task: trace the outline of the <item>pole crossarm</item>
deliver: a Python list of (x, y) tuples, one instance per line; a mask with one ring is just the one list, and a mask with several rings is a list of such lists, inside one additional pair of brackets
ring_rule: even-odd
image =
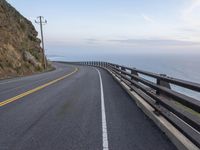
[(46, 19), (45, 20), (43, 16), (39, 16), (38, 18), (37, 16), (38, 21), (36, 20), (35, 19), (35, 23), (39, 23), (38, 24), (42, 23), (43, 25), (47, 24), (47, 20)]

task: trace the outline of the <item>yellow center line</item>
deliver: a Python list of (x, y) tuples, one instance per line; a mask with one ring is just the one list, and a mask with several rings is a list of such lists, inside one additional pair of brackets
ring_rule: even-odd
[(57, 79), (51, 81), (45, 84), (30, 90), (16, 96), (9, 99), (5, 100), (1, 102), (0, 103), (0, 107), (4, 106), (5, 105), (15, 101), (26, 96), (31, 94), (44, 88), (57, 82), (66, 78), (70, 76), (78, 71), (78, 68), (74, 68), (76, 69), (72, 72)]

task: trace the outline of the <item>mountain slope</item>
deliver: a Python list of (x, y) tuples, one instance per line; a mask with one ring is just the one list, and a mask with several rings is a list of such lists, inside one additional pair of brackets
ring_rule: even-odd
[(41, 42), (37, 37), (38, 34), (31, 22), (24, 17), (14, 8), (4, 0), (0, 0), (0, 78), (11, 76), (22, 75), (33, 74), (31, 73), (42, 71), (43, 69), (43, 63), (42, 50), (40, 46), (40, 42)]

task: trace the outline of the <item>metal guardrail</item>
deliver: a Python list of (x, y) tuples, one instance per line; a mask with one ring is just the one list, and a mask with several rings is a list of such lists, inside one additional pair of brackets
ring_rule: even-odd
[[(184, 94), (178, 92), (171, 89), (171, 85), (175, 85), (181, 87), (198, 92), (200, 92), (200, 84), (169, 77), (163, 74), (158, 74), (145, 71), (137, 69), (110, 63), (104, 62), (99, 62), (91, 61), (89, 62), (73, 62), (73, 64), (82, 65), (95, 66), (102, 67), (110, 71), (129, 87), (130, 89), (134, 91), (138, 94), (155, 109), (155, 113), (164, 117), (170, 122), (196, 145), (200, 148), (200, 101)], [(156, 79), (156, 83), (143, 77), (144, 76), (150, 77)]]

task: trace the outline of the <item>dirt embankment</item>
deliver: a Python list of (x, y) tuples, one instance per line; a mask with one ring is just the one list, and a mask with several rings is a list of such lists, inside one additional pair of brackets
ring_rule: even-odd
[(37, 32), (31, 22), (24, 17), (14, 8), (4, 0), (0, 0), (0, 78), (3, 78), (11, 76), (15, 76), (33, 74), (31, 73), (39, 72), (44, 70), (43, 65), (43, 59), (42, 50), (40, 46), (41, 41), (37, 38), (38, 33)]

